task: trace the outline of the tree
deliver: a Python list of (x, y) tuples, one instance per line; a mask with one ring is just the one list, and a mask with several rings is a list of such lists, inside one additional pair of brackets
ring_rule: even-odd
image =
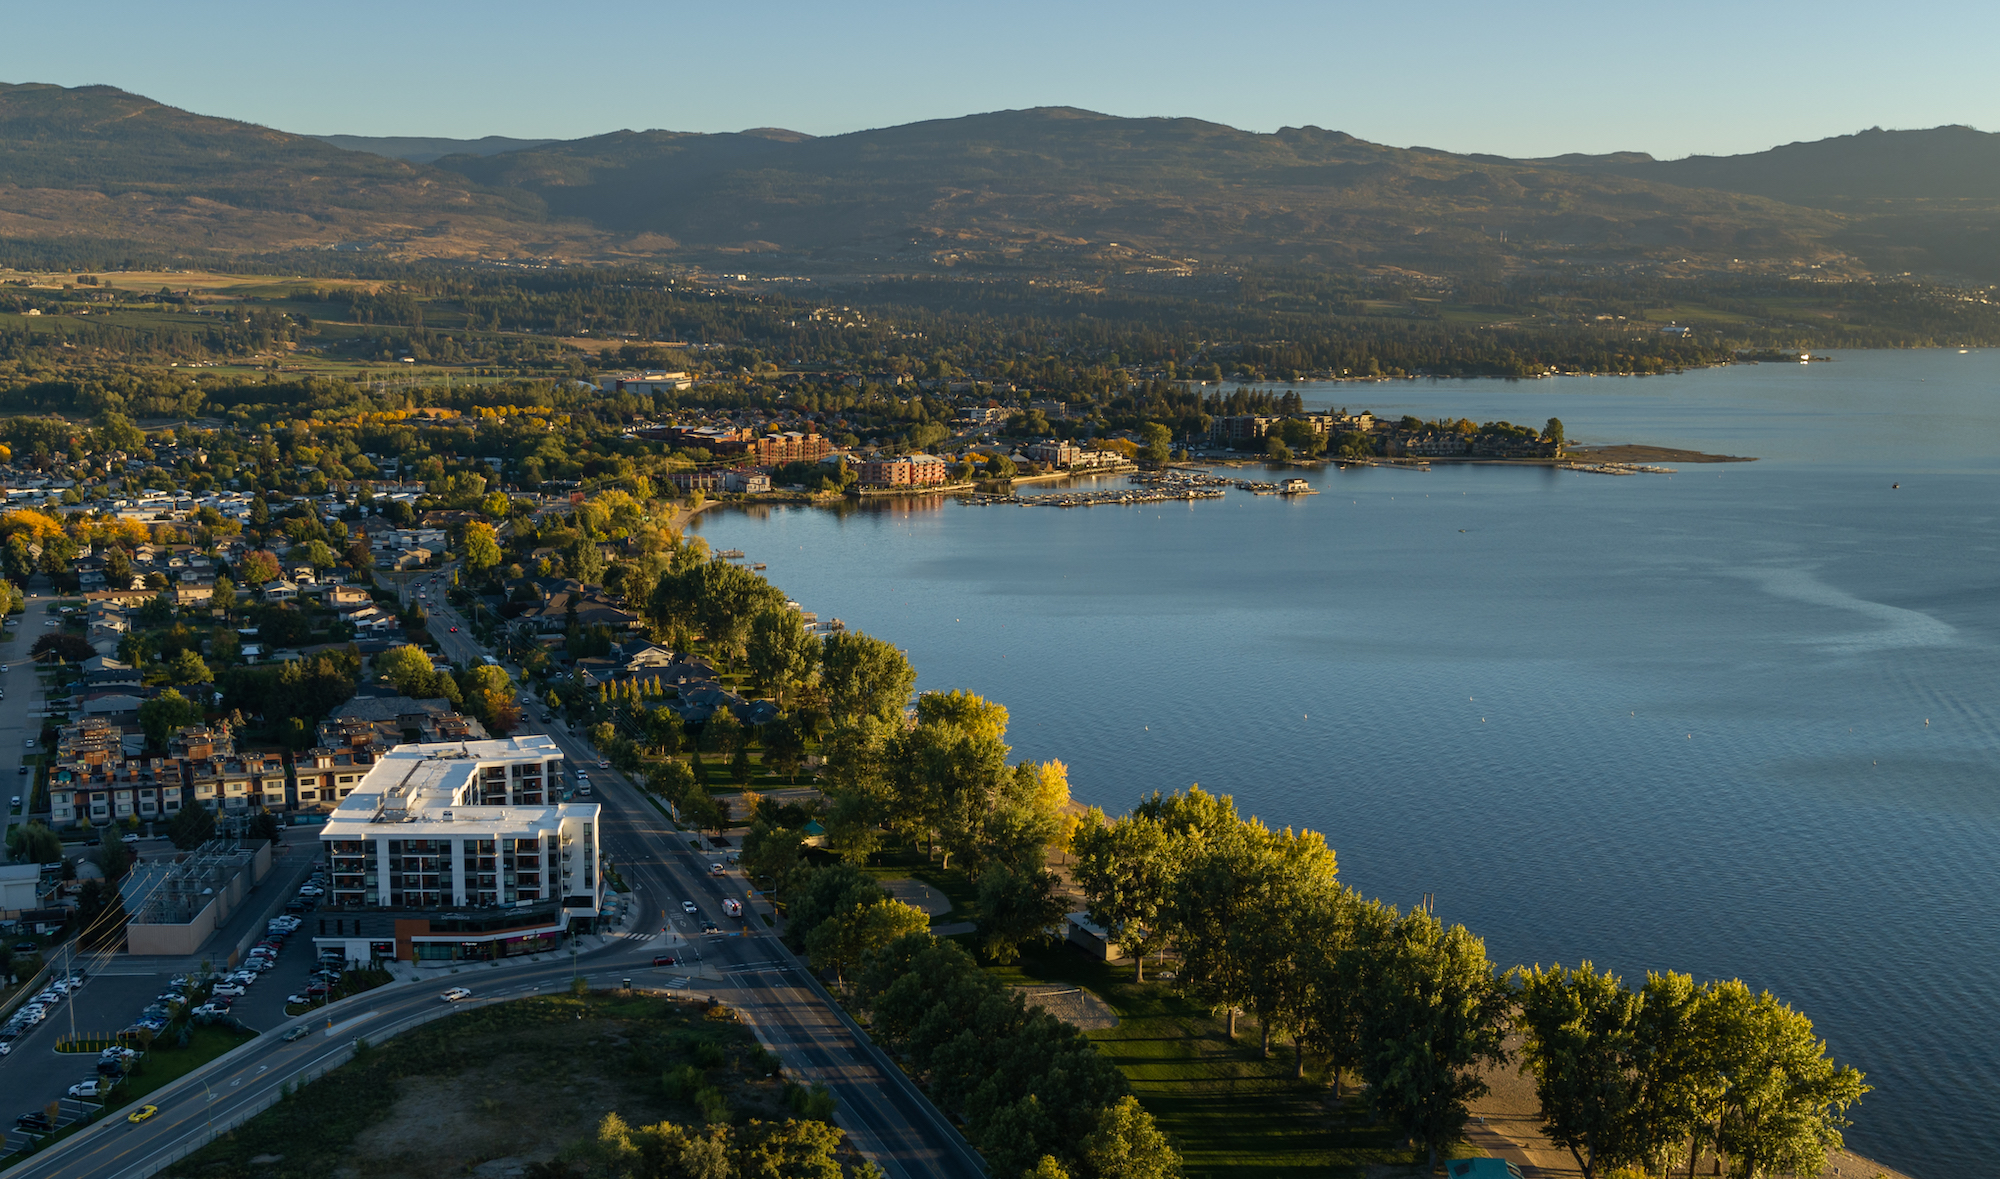
[(1094, 807), (1086, 813), (1071, 841), (1077, 860), (1074, 875), (1084, 895), (1091, 920), (1105, 929), (1109, 938), (1134, 959), (1134, 982), (1142, 982), (1145, 957), (1165, 947), (1167, 931), (1160, 918), (1178, 869), (1175, 853), (1178, 849), (1158, 820), (1134, 813), (1107, 825), (1102, 811)]
[(1245, 940), (1250, 960), (1250, 1000), (1259, 1020), (1262, 1054), (1268, 1057), (1274, 1031), (1293, 1036), (1296, 1075), (1303, 1078), (1303, 1033), (1310, 997), (1309, 940), (1320, 933), (1313, 920), (1320, 911), (1317, 902), (1338, 892), (1336, 856), (1317, 832), (1286, 830), (1269, 835), (1257, 888), (1262, 900), (1252, 907)]
[(141, 727), (153, 749), (166, 750), (168, 735), (181, 728), (200, 724), (204, 718), (201, 706), (189, 700), (174, 688), (167, 688), (154, 698), (141, 703), (138, 712)]
[(113, 950), (122, 947), (130, 919), (123, 905), (121, 894), (113, 881), (108, 878), (83, 881), (79, 891), (77, 913), (78, 947), (92, 951)]
[(7, 841), (11, 860), (16, 863), (53, 864), (63, 859), (64, 853), (60, 838), (42, 822), (37, 820), (22, 824), (16, 824), (8, 829)]
[(188, 685), (200, 683), (213, 683), (214, 673), (192, 648), (183, 648), (167, 662), (168, 681), (175, 685)]
[(804, 737), (795, 721), (788, 717), (780, 717), (763, 725), (760, 735), (764, 748), (764, 763), (774, 772), (784, 775), (788, 782), (795, 782), (798, 771), (804, 763), (806, 747)]
[(1559, 450), (1565, 441), (1564, 426), (1559, 418), (1551, 417), (1547, 422), (1542, 434), (1543, 440), (1554, 443)]
[(1842, 1147), (1846, 1111), (1869, 1090), (1860, 1072), (1827, 1059), (1825, 1042), (1815, 1036), (1811, 1021), (1765, 991), (1753, 996), (1739, 979), (1712, 986), (1718, 1064), (1729, 1082), (1715, 1139), (1718, 1152), (1728, 1160), (1731, 1179), (1755, 1179), (1774, 1174), (1816, 1175), (1824, 1170), (1828, 1152)]
[(227, 576), (218, 575), (214, 581), (211, 600), (212, 607), (223, 611), (225, 616), (237, 606), (237, 597), (234, 584)]
[(467, 568), (477, 574), (498, 566), (502, 556), (493, 526), (481, 521), (472, 521), (466, 525), (464, 533), (464, 555)]
[(83, 636), (64, 632), (59, 632), (40, 636), (30, 648), (31, 655), (38, 656), (53, 654), (62, 662), (79, 663), (94, 656), (97, 652)]
[(1343, 887), (1317, 900), (1307, 918), (1309, 933), (1303, 967), (1307, 974), (1308, 994), (1305, 1010), (1304, 1039), (1312, 1052), (1327, 1063), (1335, 1099), (1341, 1097), (1343, 1073), (1356, 1065), (1362, 1047), (1364, 1020), (1376, 970), (1395, 925), (1395, 913), (1378, 901), (1365, 900)]
[(772, 891), (787, 893), (805, 867), (803, 836), (798, 830), (774, 825), (760, 817), (753, 821), (742, 841), (740, 861), (748, 879), (768, 878)]
[(1037, 866), (1013, 866), (997, 863), (989, 865), (979, 878), (980, 931), (988, 958), (1004, 964), (1017, 960), (1021, 944), (1045, 937), (1048, 929), (1062, 920), (1067, 907), (1057, 891), (1060, 882), (1055, 874)]
[(787, 942), (797, 949), (805, 948), (805, 938), (819, 925), (837, 915), (886, 898), (886, 894), (874, 879), (852, 865), (841, 863), (818, 868), (810, 873), (799, 883), (787, 904), (788, 925), (785, 935)]
[(1640, 1029), (1641, 1000), (1610, 973), (1598, 974), (1586, 960), (1574, 972), (1558, 967), (1520, 969), (1522, 1059), (1534, 1075), (1543, 1128), (1553, 1142), (1569, 1150), (1587, 1179), (1604, 1170), (1648, 1161), (1646, 1134), (1635, 1115), (1641, 1112)]
[(253, 586), (260, 586), (278, 579), (280, 575), (280, 565), (276, 556), (267, 550), (260, 549), (251, 551), (245, 555), (238, 570), (244, 583)]
[(374, 669), (377, 675), (388, 680), (402, 696), (414, 698), (429, 698), (440, 694), (435, 689), (440, 676), (427, 653), (415, 645), (404, 645), (389, 649), (375, 656)]
[(916, 672), (902, 652), (886, 642), (855, 631), (838, 632), (824, 639), (821, 661), (823, 690), (836, 721), (868, 715), (885, 721), (900, 718), (916, 680)]
[(844, 986), (844, 970), (903, 936), (928, 931), (930, 918), (924, 912), (894, 899), (882, 898), (833, 915), (819, 924), (806, 936), (805, 942), (810, 961), (815, 969), (834, 968), (838, 985)]
[(1147, 422), (1142, 424), (1139, 432), (1144, 445), (1139, 456), (1149, 462), (1160, 464), (1170, 461), (1171, 453), (1172, 430), (1165, 425), (1155, 422)]
[(121, 839), (114, 834), (115, 828), (107, 829), (95, 859), (106, 880), (114, 883), (121, 879), (130, 867), (131, 856)]
[(801, 613), (788, 608), (765, 609), (752, 621), (747, 651), (747, 663), (758, 678), (772, 693), (779, 709), (785, 708), (787, 692), (796, 685), (803, 685), (817, 669), (821, 652), (821, 642), (805, 630)]
[(918, 817), (944, 851), (943, 866), (948, 867), (951, 854), (962, 854), (976, 870), (985, 850), (988, 821), (1013, 778), (1005, 763), (1009, 751), (1002, 738), (1007, 724), (1007, 710), (972, 693), (928, 693), (918, 701), (918, 724), (889, 743), (889, 776), (895, 806), (907, 815)]
[(176, 847), (184, 852), (192, 850), (212, 837), (216, 826), (213, 814), (205, 807), (197, 803), (187, 803), (168, 820), (167, 834)]
[(1140, 1106), (1136, 1098), (1128, 1094), (1100, 1111), (1095, 1129), (1082, 1143), (1082, 1153), (1091, 1174), (1097, 1179), (1179, 1179), (1182, 1173), (1181, 1159), (1164, 1134), (1158, 1130), (1151, 1115)]
[(1380, 1114), (1397, 1129), (1427, 1150), (1429, 1170), (1435, 1171), (1439, 1154), (1457, 1138), (1467, 1117), (1467, 1103), (1489, 1091), (1476, 1070), (1483, 1064), (1505, 1062), (1501, 1025), (1513, 998), (1487, 958), (1483, 942), (1460, 926), (1445, 927), (1426, 911), (1416, 910), (1397, 921), (1373, 980), (1363, 1025), (1361, 1066)]

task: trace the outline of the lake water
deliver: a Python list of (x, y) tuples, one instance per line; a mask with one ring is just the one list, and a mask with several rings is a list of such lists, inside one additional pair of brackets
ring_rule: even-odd
[(1480, 932), (1498, 963), (1593, 960), (1639, 982), (1648, 968), (1745, 979), (1808, 1012), (1838, 1058), (1863, 1069), (1876, 1089), (1857, 1110), (1850, 1146), (1922, 1177), (1977, 1173), (2000, 1152), (2000, 915), (1996, 915), (2000, 738), (2000, 352), (1840, 353), (1832, 364), (1739, 366), (1666, 377), (1300, 386), (1309, 404), (1528, 423), (1562, 417), (1572, 442), (1634, 442), (1760, 457), (1752, 464), (1680, 465), (1675, 476), (1611, 477), (1528, 468), (1330, 469), (1310, 477), (1322, 495), (1062, 510), (903, 503), (845, 512), (803, 508), (708, 514), (698, 527), (716, 548), (741, 548), (805, 607), (904, 646), (928, 689), (966, 688), (1007, 704), (1016, 756), (1068, 761), (1074, 795), (1116, 814), (1147, 792), (1200, 782), (1268, 822), (1325, 831), (1350, 885), (1403, 906), (1435, 892), (1439, 915)]

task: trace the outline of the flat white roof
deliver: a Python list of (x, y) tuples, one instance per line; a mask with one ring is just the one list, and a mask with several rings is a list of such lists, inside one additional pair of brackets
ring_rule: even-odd
[(398, 745), (383, 755), (329, 817), (320, 834), (322, 840), (378, 838), (433, 838), (500, 833), (523, 835), (556, 832), (565, 820), (595, 821), (600, 809), (597, 803), (563, 803), (517, 806), (481, 806), (466, 803), (482, 769), (493, 765), (540, 764), (565, 757), (559, 746), (547, 735), (530, 735), (492, 740)]

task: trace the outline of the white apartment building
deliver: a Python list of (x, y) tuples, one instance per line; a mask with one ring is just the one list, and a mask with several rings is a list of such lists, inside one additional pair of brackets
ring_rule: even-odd
[(320, 950), (337, 949), (354, 961), (394, 958), (409, 961), (488, 960), (555, 949), (572, 929), (587, 929), (600, 913), (603, 891), (598, 803), (561, 801), (562, 752), (548, 736), (532, 735), (502, 739), (398, 746), (383, 754), (332, 812), (320, 835), (329, 857), (327, 904), (306, 918), (305, 930)]

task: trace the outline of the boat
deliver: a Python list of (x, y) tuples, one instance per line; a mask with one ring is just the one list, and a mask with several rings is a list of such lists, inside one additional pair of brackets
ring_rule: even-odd
[(746, 555), (742, 550), (732, 549), (727, 550), (721, 550), (714, 554), (717, 558), (732, 560), (740, 560)]

